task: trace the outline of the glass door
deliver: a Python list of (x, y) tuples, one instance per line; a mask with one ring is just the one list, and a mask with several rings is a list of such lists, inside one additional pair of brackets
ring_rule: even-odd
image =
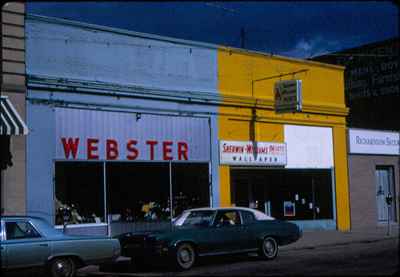
[(395, 205), (394, 200), (389, 207), (386, 201), (386, 197), (390, 194), (393, 200), (395, 199), (395, 194), (393, 186), (393, 167), (377, 167), (375, 172), (376, 180), (376, 195), (377, 211), (378, 221), (387, 221), (389, 216), (389, 220), (393, 220), (395, 218)]

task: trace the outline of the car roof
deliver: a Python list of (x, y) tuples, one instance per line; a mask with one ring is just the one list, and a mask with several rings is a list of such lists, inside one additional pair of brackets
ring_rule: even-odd
[(195, 208), (186, 210), (187, 212), (194, 211), (217, 211), (230, 210), (247, 211), (251, 212), (255, 215), (258, 220), (262, 220), (264, 219), (269, 220), (273, 220), (276, 218), (267, 215), (264, 213), (256, 209), (245, 207), (238, 207), (234, 206), (236, 207), (207, 207)]
[(202, 207), (198, 208), (189, 209), (186, 211), (209, 210), (240, 210), (255, 211), (255, 209), (253, 209), (246, 207)]

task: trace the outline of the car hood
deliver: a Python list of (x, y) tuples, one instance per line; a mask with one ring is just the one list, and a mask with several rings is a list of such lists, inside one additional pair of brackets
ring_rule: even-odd
[(130, 232), (124, 233), (113, 237), (121, 240), (129, 239), (142, 240), (140, 239), (156, 238), (180, 231), (188, 230), (193, 229), (201, 228), (203, 227), (191, 226), (172, 226), (174, 227), (170, 227), (163, 229), (148, 231), (142, 231)]

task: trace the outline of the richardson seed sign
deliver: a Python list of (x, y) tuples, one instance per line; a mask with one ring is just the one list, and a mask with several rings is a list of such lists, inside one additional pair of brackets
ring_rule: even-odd
[(287, 161), (287, 157), (286, 144), (282, 143), (261, 142), (243, 141), (220, 141), (220, 164), (237, 165), (255, 165), (260, 166), (264, 165), (273, 166), (279, 166), (286, 165)]
[(56, 158), (60, 160), (82, 160), (141, 161), (209, 161), (210, 157), (210, 130), (207, 118), (196, 118), (162, 115), (154, 115), (142, 114), (138, 117), (135, 113), (110, 112), (94, 110), (83, 110), (63, 108), (56, 108)]

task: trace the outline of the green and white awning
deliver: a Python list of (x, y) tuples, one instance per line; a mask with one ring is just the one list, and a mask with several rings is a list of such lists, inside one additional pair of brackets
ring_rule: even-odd
[(18, 113), (8, 98), (4, 96), (0, 96), (1, 104), (1, 112), (0, 131), (0, 135), (28, 135), (28, 130), (27, 126)]

